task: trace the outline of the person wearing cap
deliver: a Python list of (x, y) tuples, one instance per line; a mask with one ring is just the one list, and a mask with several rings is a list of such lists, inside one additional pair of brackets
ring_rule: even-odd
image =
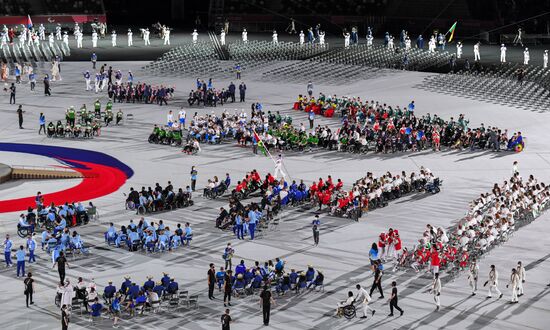
[(147, 281), (145, 281), (143, 285), (143, 290), (145, 291), (154, 289), (155, 283), (152, 279), (154, 277), (150, 276), (147, 276)]
[(104, 292), (103, 297), (106, 301), (110, 302), (114, 297), (116, 292), (116, 287), (111, 284), (114, 282), (110, 281), (109, 281), (107, 286), (104, 288)]
[(169, 294), (173, 294), (177, 293), (177, 292), (179, 288), (178, 283), (173, 279), (175, 278), (171, 278), (170, 281), (169, 285), (167, 287), (167, 291)]
[(126, 293), (129, 287), (131, 286), (132, 282), (130, 280), (130, 276), (128, 275), (127, 274), (124, 278), (125, 280), (121, 285), (120, 293), (124, 295), (126, 295)]
[(152, 291), (156, 292), (159, 297), (161, 297), (163, 295), (165, 288), (162, 284), (162, 282), (158, 281), (152, 290)]

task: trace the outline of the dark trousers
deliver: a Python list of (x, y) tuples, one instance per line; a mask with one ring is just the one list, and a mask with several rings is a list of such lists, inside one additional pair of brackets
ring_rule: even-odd
[(16, 102), (15, 99), (15, 94), (11, 93), (10, 96), (10, 104), (12, 104), (12, 100), (13, 100), (13, 104), (17, 103)]
[(192, 191), (195, 191), (196, 184), (196, 180), (193, 180), (192, 178), (191, 183), (191, 187)]
[(33, 295), (32, 291), (30, 292), (29, 292), (25, 294), (26, 296), (26, 306), (29, 307), (29, 303), (32, 304), (33, 304)]
[(270, 304), (266, 305), (265, 303), (263, 306), (263, 311), (262, 309), (263, 315), (263, 319), (264, 325), (269, 325), (270, 313), (270, 308), (271, 308)]
[(23, 118), (21, 117), (19, 117), (19, 128), (22, 128), (23, 122)]
[(397, 298), (395, 298), (390, 300), (390, 313), (393, 314), (393, 310), (394, 308), (398, 310), (399, 312), (403, 312), (403, 311), (397, 304), (398, 301)]
[(45, 124), (41, 124), (39, 130), (39, 134), (41, 134), (42, 129), (46, 135), (46, 129)]
[(381, 296), (383, 297), (384, 296), (381, 284), (381, 281), (377, 281), (379, 282), (373, 282), (372, 287), (371, 285), (370, 293), (369, 293), (372, 297), (372, 294), (377, 287), (379, 291)]
[(60, 278), (60, 282), (64, 283), (65, 275), (65, 269), (58, 269), (59, 276)]
[(231, 292), (224, 291), (224, 304), (226, 303), (230, 303), (231, 299)]
[(319, 244), (319, 231), (313, 231), (313, 234), (314, 244), (317, 245)]
[(245, 93), (240, 93), (240, 102), (245, 102)]
[(309, 118), (310, 129), (313, 129), (314, 127), (314, 120), (310, 119)]
[(214, 298), (213, 292), (214, 292), (215, 283), (214, 282), (210, 282), (208, 288), (208, 296), (210, 299)]

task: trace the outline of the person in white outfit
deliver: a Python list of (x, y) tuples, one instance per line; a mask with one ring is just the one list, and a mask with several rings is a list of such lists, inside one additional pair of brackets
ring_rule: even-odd
[(111, 35), (112, 47), (116, 47), (117, 45), (117, 36), (116, 31), (113, 30), (112, 34)]
[(389, 38), (388, 44), (387, 46), (389, 50), (393, 50), (394, 48), (394, 38), (395, 37), (391, 36)]
[(223, 47), (224, 46), (226, 42), (225, 41), (226, 34), (224, 29), (222, 29), (220, 35), (220, 43)]
[(518, 296), (522, 296), (524, 293), (523, 284), (524, 284), (526, 280), (526, 276), (525, 269), (523, 266), (521, 261), (519, 261), (517, 267), (516, 266), (517, 275), (519, 276), (518, 287)]
[(367, 46), (369, 47), (373, 45), (373, 38), (372, 34), (368, 34), (366, 37), (367, 42)]
[(282, 156), (283, 155), (279, 154), (277, 159), (275, 163), (275, 168), (274, 177), (277, 178), (279, 174), (284, 178), (286, 175), (283, 171), (282, 169), (283, 165), (283, 161)]
[(435, 273), (435, 275), (433, 281), (431, 290), (433, 295), (434, 295), (434, 301), (436, 305), (436, 311), (439, 311), (440, 307), (440, 300), (441, 286), (441, 282), (439, 278), (439, 273)]
[(507, 49), (505, 45), (506, 44), (502, 44), (500, 50), (500, 62), (502, 63), (506, 63), (506, 53)]
[(164, 45), (170, 45), (170, 29), (167, 27), (164, 32)]
[(242, 39), (243, 43), (247, 43), (248, 41), (246, 28), (244, 28), (242, 34)]
[(517, 303), (519, 302), (518, 297), (518, 288), (520, 280), (517, 272), (516, 268), (513, 268), (511, 273), (509, 282), (506, 286), (506, 288), (510, 288), (511, 290), (511, 303)]
[(304, 30), (301, 30), (299, 36), (299, 41), (300, 45), (303, 45), (305, 42), (305, 35), (303, 31)]
[(77, 48), (83, 48), (83, 33), (80, 31), (78, 31), (78, 33), (76, 35)]
[(407, 36), (405, 40), (405, 50), (407, 50), (407, 51), (411, 49), (411, 41), (409, 37)]
[(348, 294), (348, 298), (344, 301), (339, 302), (337, 305), (336, 312), (336, 316), (341, 316), (341, 311), (343, 307), (349, 306), (353, 303), (354, 299), (354, 296), (352, 291), (349, 291)]
[(97, 47), (98, 37), (98, 35), (96, 31), (93, 31), (92, 34), (92, 47), (95, 48)]
[(127, 33), (128, 41), (127, 39), (128, 43), (128, 47), (132, 47), (133, 45), (133, 33), (131, 29), (129, 28)]
[(52, 33), (50, 33), (49, 38), (49, 43), (50, 47), (53, 47), (55, 42), (54, 34)]
[(192, 35), (192, 39), (193, 43), (197, 43), (198, 39), (198, 33), (196, 29), (194, 29), (194, 30), (191, 35)]
[(56, 33), (55, 35), (57, 40), (60, 41), (62, 40), (62, 29), (60, 24), (58, 23), (55, 29), (55, 33)]
[(350, 33), (346, 31), (343, 33), (344, 39), (344, 44), (345, 48), (348, 48), (350, 45)]
[(325, 44), (325, 32), (323, 31), (319, 31), (319, 44), (322, 46), (326, 45)]
[(362, 288), (360, 284), (356, 284), (357, 293), (354, 300), (354, 301), (361, 304), (361, 310), (363, 314), (362, 319), (366, 319), (368, 310), (371, 310), (371, 315), (373, 316), (374, 315), (376, 311), (368, 306), (369, 303), (372, 299), (368, 292), (363, 288)]
[(545, 70), (548, 66), (548, 50), (545, 50), (543, 56), (543, 68), (545, 68)]
[(463, 51), (463, 49), (462, 51), (463, 46), (461, 42), (457, 42), (456, 47), (456, 55), (457, 59), (460, 59), (462, 55)]
[(474, 46), (474, 59), (475, 61), (479, 61), (480, 59), (480, 42), (477, 42)]
[(503, 295), (501, 292), (498, 288), (498, 273), (494, 264), (490, 266), (489, 279), (485, 282), (484, 286), (489, 285), (488, 295), (487, 298), (492, 298), (492, 293), (493, 291), (499, 296), (499, 300)]
[(277, 30), (274, 30), (272, 36), (272, 41), (274, 44), (278, 44), (278, 35), (276, 31)]
[(39, 39), (45, 41), (46, 37), (45, 36), (45, 28), (42, 23), (41, 23), (38, 29), (39, 33)]
[(479, 271), (479, 267), (475, 258), (474, 257), (469, 267), (469, 272), (468, 276), (469, 286), (471, 287), (472, 291), (472, 296), (476, 295), (478, 279)]
[(63, 35), (63, 42), (68, 48), (69, 46), (69, 37), (67, 32), (65, 31)]
[(523, 51), (524, 57), (524, 65), (528, 65), (529, 63), (530, 57), (528, 48), (525, 48), (524, 53)]
[(144, 45), (146, 46), (151, 44), (150, 41), (150, 32), (148, 28), (146, 28), (143, 34)]
[(428, 46), (429, 44), (428, 50), (430, 53), (434, 53), (436, 48), (436, 41), (434, 36), (432, 35), (429, 41)]

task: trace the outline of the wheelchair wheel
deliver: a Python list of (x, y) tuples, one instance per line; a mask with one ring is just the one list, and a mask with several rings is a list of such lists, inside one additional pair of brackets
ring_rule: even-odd
[(26, 238), (28, 236), (29, 232), (30, 231), (26, 228), (18, 228), (17, 232), (18, 236), (22, 238)]
[(346, 319), (352, 319), (356, 317), (356, 310), (355, 306), (352, 305), (344, 307), (343, 314)]

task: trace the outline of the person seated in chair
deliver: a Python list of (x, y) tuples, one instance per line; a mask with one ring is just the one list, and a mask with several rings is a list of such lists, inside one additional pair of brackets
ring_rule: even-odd
[(308, 265), (308, 268), (306, 272), (306, 282), (310, 283), (314, 280), (315, 272), (315, 271), (312, 265)]
[(163, 293), (164, 295), (165, 288), (162, 284), (162, 282), (158, 281), (154, 287), (153, 287), (152, 291), (156, 293), (159, 296), (157, 297), (162, 297)]
[(171, 278), (166, 290), (168, 294), (176, 294), (179, 289), (178, 283), (173, 279), (175, 278)]
[(154, 288), (155, 284), (155, 282), (151, 279), (154, 277), (150, 276), (147, 276), (147, 281), (144, 282), (142, 289), (143, 291), (152, 290)]
[(235, 271), (235, 275), (242, 274), (243, 274), (243, 276), (246, 271), (246, 267), (244, 261), (245, 260), (241, 260), (239, 264), (239, 265), (236, 266)]
[(103, 297), (107, 302), (109, 302), (113, 299), (116, 292), (116, 287), (111, 284), (114, 282), (110, 281), (108, 282), (108, 286), (105, 287)]
[(352, 291), (350, 291), (349, 290), (347, 299), (344, 301), (342, 301), (337, 304), (336, 313), (335, 315), (339, 317), (341, 317), (343, 313), (343, 308), (349, 306), (353, 304), (354, 300), (354, 295)]
[(286, 291), (290, 290), (290, 278), (288, 273), (287, 273), (283, 275), (283, 276), (279, 281), (276, 288), (276, 292), (279, 294), (284, 295)]
[(220, 270), (215, 274), (216, 278), (216, 282), (218, 286), (218, 289), (221, 291), (224, 281), (225, 276), (225, 272), (224, 267), (220, 267)]
[(324, 281), (324, 276), (321, 270), (317, 270), (317, 275), (313, 281), (309, 283), (308, 287), (306, 288), (310, 289), (312, 285), (314, 288), (314, 289), (318, 286), (322, 286)]

